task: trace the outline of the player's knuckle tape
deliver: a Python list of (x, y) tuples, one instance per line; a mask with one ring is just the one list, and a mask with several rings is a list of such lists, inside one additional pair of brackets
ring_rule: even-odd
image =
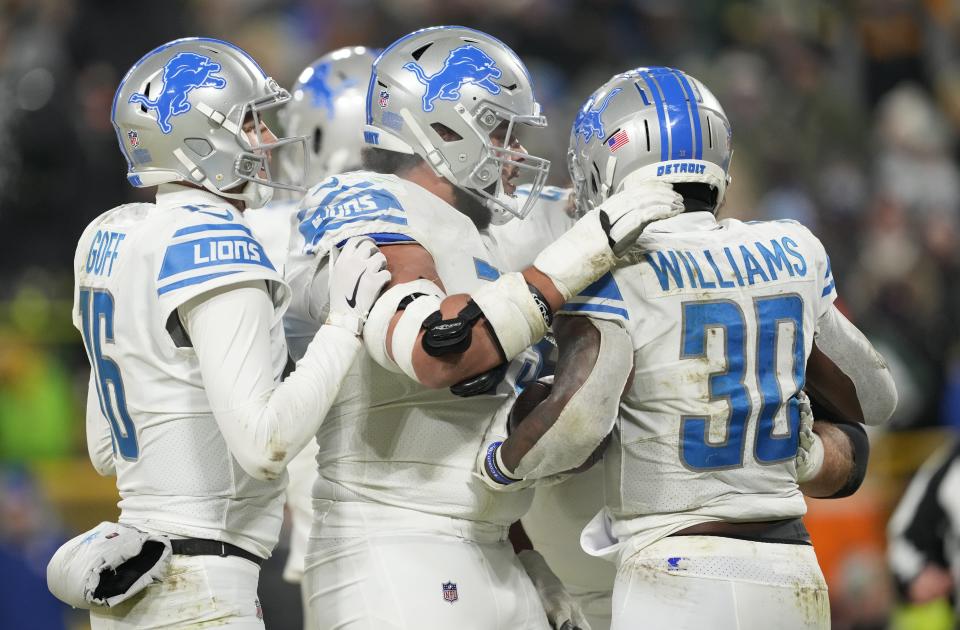
[(632, 345), (626, 332), (618, 324), (603, 320), (589, 320), (601, 332), (601, 346), (597, 361), (589, 376), (564, 407), (554, 424), (520, 460), (514, 472), (515, 476), (523, 478), (539, 478), (566, 471), (581, 465), (608, 435), (619, 413), (619, 399), (628, 378), (633, 359)]
[(391, 349), (395, 363), (411, 379), (418, 380), (413, 364), (414, 349), (423, 323), (429, 316), (440, 308), (441, 298), (435, 295), (424, 295), (416, 298), (406, 307), (396, 325), (393, 332)]
[(471, 298), (479, 307), (498, 340), (508, 360), (516, 356), (543, 336), (546, 331), (546, 324), (542, 314), (521, 273), (508, 273), (502, 275), (495, 281), (485, 285), (471, 294)]
[(588, 213), (571, 228), (550, 245), (543, 249), (534, 261), (535, 268), (548, 276), (566, 301), (588, 286), (614, 266), (616, 259), (609, 247), (607, 235), (601, 226), (598, 209)]
[(390, 358), (386, 349), (387, 334), (390, 322), (396, 313), (401, 302), (409, 296), (420, 293), (435, 296), (442, 300), (445, 295), (441, 289), (433, 282), (423, 279), (419, 279), (414, 281), (398, 284), (388, 289), (377, 299), (368, 315), (363, 335), (364, 346), (373, 360), (381, 366), (390, 371), (397, 373), (403, 372)]

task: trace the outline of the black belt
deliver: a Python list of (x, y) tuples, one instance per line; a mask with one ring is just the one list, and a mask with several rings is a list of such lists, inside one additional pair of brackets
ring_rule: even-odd
[(176, 555), (197, 556), (209, 555), (222, 557), (235, 556), (251, 561), (259, 566), (263, 563), (263, 559), (248, 551), (226, 542), (204, 539), (190, 538), (186, 539), (171, 539), (172, 554)]

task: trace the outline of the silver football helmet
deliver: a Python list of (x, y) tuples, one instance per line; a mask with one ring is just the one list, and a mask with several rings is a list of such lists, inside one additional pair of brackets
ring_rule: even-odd
[[(378, 51), (358, 46), (338, 49), (319, 58), (302, 71), (292, 89), (292, 98), (279, 113), (284, 133), (288, 136), (306, 136), (310, 160), (306, 175), (308, 184), (313, 184), (331, 175), (359, 168), (361, 161), (365, 104), (372, 65)], [(295, 155), (288, 151), (282, 163), (284, 173), (301, 171)]]
[[(304, 192), (303, 180), (286, 182), (273, 178), (272, 155), (280, 149), (305, 151), (305, 138), (265, 138), (260, 131), (263, 111), (283, 105), (290, 97), (246, 52), (227, 42), (205, 38), (184, 38), (160, 46), (143, 57), (130, 69), (120, 84), (114, 98), (111, 117), (123, 153), (129, 164), (128, 180), (135, 186), (148, 187), (170, 182), (183, 181), (201, 186), (220, 196), (243, 200), (251, 207), (260, 207), (268, 201), (274, 187)], [(244, 130), (244, 123), (252, 124), (253, 141)]]
[[(403, 37), (384, 50), (373, 65), (366, 104), (367, 127), (363, 136), (367, 144), (384, 149), (421, 156), (443, 177), (483, 202), (492, 211), (494, 223), (501, 223), (514, 216), (523, 218), (532, 208), (546, 180), (550, 161), (518, 150), (516, 135), (520, 126), (546, 127), (546, 121), (534, 96), (528, 71), (514, 52), (502, 42), (484, 33), (464, 27), (442, 26), (420, 30)], [(531, 186), (531, 194), (520, 204), (511, 187), (513, 178), (521, 174)], [(491, 141), (491, 136), (502, 124), (506, 125), (506, 135), (501, 147)], [(504, 180), (512, 180), (505, 188)]]
[(731, 156), (731, 128), (725, 113), (717, 100), (702, 82), (678, 70), (665, 67), (642, 67), (615, 76), (591, 95), (578, 112), (572, 128), (568, 156), (568, 165), (574, 186), (578, 213), (587, 212), (621, 189), (627, 181), (657, 180), (672, 183), (704, 183), (716, 189), (716, 209), (722, 201), (729, 178), (728, 173)]

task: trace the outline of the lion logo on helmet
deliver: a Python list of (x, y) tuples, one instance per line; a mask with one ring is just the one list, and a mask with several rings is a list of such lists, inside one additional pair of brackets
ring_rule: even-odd
[(594, 104), (594, 96), (590, 97), (578, 113), (574, 123), (574, 128), (575, 132), (578, 136), (582, 136), (584, 143), (589, 143), (595, 134), (598, 139), (603, 140), (605, 134), (601, 114), (604, 112), (613, 96), (620, 92), (622, 88), (615, 88), (608, 93), (602, 100), (596, 109), (592, 109)]
[(423, 111), (428, 112), (434, 111), (434, 103), (436, 99), (455, 101), (460, 99), (460, 88), (465, 84), (476, 84), (494, 95), (500, 94), (501, 88), (494, 80), (502, 77), (502, 72), (496, 65), (495, 61), (476, 46), (468, 44), (457, 48), (450, 52), (441, 69), (433, 75), (426, 75), (422, 68), (415, 62), (409, 62), (402, 67), (413, 73), (426, 88), (422, 101)]
[(313, 71), (307, 80), (302, 82), (301, 88), (311, 95), (311, 103), (314, 108), (324, 108), (327, 118), (332, 120), (335, 114), (334, 101), (342, 92), (357, 85), (357, 81), (349, 78), (342, 79), (338, 88), (334, 89), (330, 84), (331, 62), (323, 62), (313, 67)]
[(221, 70), (221, 65), (213, 61), (208, 57), (191, 52), (181, 52), (169, 60), (163, 69), (163, 88), (155, 99), (151, 100), (144, 94), (134, 93), (127, 102), (139, 104), (157, 112), (157, 122), (162, 133), (169, 134), (172, 130), (170, 118), (187, 112), (192, 108), (187, 96), (195, 89), (204, 88), (223, 89), (226, 85), (226, 79), (214, 75)]

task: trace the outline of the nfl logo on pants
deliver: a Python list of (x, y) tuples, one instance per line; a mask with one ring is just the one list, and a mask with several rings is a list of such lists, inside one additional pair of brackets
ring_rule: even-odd
[(450, 582), (442, 583), (443, 599), (446, 601), (452, 603), (458, 600), (458, 592), (456, 583)]

